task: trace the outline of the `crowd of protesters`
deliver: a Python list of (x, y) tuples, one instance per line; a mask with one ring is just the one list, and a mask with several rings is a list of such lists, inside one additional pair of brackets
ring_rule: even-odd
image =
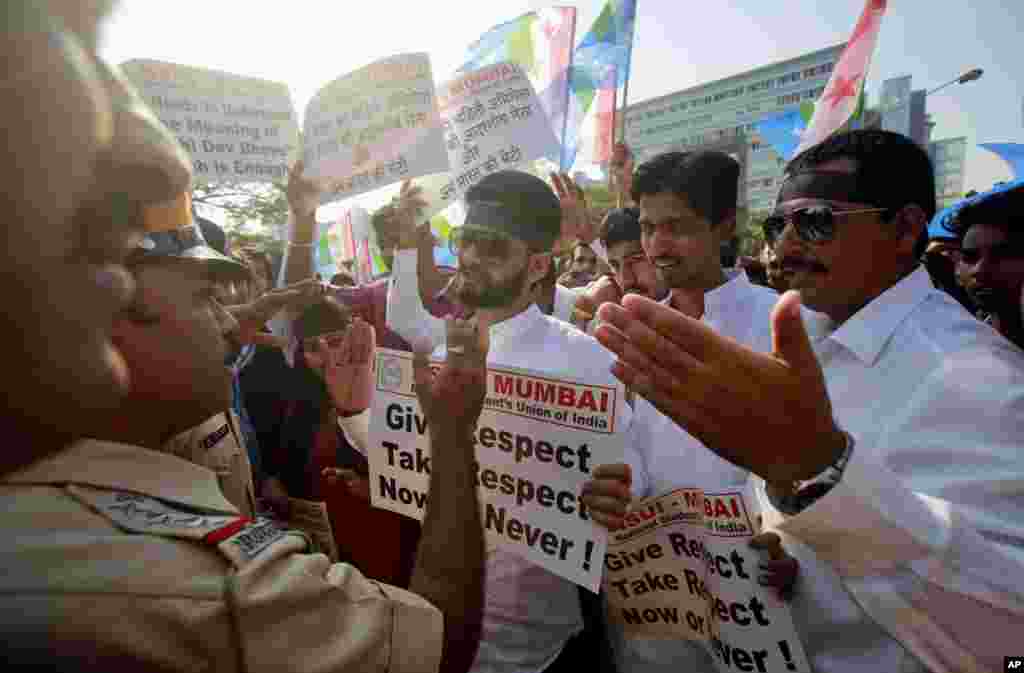
[[(217, 226), (194, 215), (189, 157), (120, 75), (97, 56), (97, 26), (108, 4), (53, 0), (7, 3), (5, 141), (4, 337), (8, 345), (0, 508), (5, 666), (67, 671), (431, 671), (492, 673), (717, 671), (713, 653), (699, 640), (638, 638), (606, 618), (604, 598), (485, 541), (475, 480), (475, 430), (484, 402), (488, 365), (629, 389), (614, 426), (622, 460), (595, 466), (579, 498), (595, 522), (617, 531), (635, 501), (692, 485), (755, 486), (763, 529), (749, 544), (762, 554), (757, 581), (784, 598), (813, 671), (1000, 671), (1024, 619), (1024, 185), (971, 197), (929, 241), (936, 204), (934, 171), (926, 152), (907, 137), (877, 129), (838, 133), (789, 162), (758, 260), (735, 260), (739, 163), (720, 151), (667, 152), (635, 166), (628, 147), (618, 145), (612, 163), (620, 204), (606, 213), (589, 209), (584, 192), (567, 177), (498, 170), (468, 189), (465, 217), (450, 233), (458, 269), (435, 266), (432, 237), (415, 180), (371, 220), (389, 275), (358, 285), (346, 271), (323, 283), (313, 272), (320, 190), (297, 163), (289, 175), (290, 232), (281, 268), (257, 248), (231, 249)], [(368, 460), (376, 346), (414, 352), (414, 376), (432, 447), (428, 505), (423, 523), (371, 506)], [(339, 559), (336, 563), (287, 523), (296, 500), (325, 502)], [(428, 357), (445, 362), (432, 374)]]

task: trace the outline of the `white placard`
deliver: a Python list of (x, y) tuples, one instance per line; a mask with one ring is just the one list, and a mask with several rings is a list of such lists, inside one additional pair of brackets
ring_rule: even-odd
[(550, 122), (526, 74), (516, 63), (499, 63), (466, 74), (441, 87), (438, 94), (438, 103), (451, 167), (450, 180), (440, 191), (443, 207), (464, 196), (469, 188), (494, 171), (508, 169), (558, 150), (558, 142), (552, 131)]
[[(478, 468), (476, 477), (487, 544), (520, 556), (594, 592), (600, 584), (608, 531), (592, 522), (579, 496), (583, 484), (591, 479), (591, 470), (598, 465), (623, 462), (622, 434), (615, 428), (617, 405), (623, 403), (623, 387), (556, 380), (525, 370), (488, 368), (486, 402), (475, 435)], [(377, 379), (370, 434), (369, 462), (372, 505), (422, 520), (428, 497), (430, 461), (429, 434), (414, 391), (411, 353), (377, 349)]]
[(757, 531), (757, 515), (748, 506), (757, 500), (742, 490), (715, 493), (687, 487), (634, 504), (623, 529), (610, 535), (605, 560), (605, 591), (608, 603), (608, 620), (620, 623), (628, 637), (686, 639), (704, 643), (720, 672), (755, 671), (762, 673), (810, 672), (810, 668), (787, 605), (771, 589), (758, 584), (758, 565), (762, 560), (762, 553), (749, 547), (749, 541)]
[(338, 78), (320, 90), (308, 104), (304, 120), (304, 144), (305, 174), (322, 182), (325, 190), (323, 202), (341, 200), (391, 184), (400, 180), (449, 170), (449, 164), (437, 115), (436, 98), (429, 57), (422, 53), (397, 55), (381, 60)]
[(160, 61), (137, 59), (121, 64), (121, 70), (164, 124), (179, 140), (192, 157), (195, 179), (203, 181), (236, 182), (267, 182), (287, 180), (288, 166), (298, 158), (298, 129), (289, 90), (283, 83)]

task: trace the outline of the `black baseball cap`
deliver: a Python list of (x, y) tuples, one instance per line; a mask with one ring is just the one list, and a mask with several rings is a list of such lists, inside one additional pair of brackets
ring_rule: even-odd
[(523, 241), (533, 252), (550, 252), (561, 233), (561, 205), (552, 188), (541, 179), (525, 172), (508, 170), (492, 173), (470, 188), (465, 195), (467, 213), (463, 227), (494, 232)]

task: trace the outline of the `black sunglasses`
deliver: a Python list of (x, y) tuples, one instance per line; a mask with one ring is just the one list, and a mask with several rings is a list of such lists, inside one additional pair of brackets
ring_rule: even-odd
[(506, 259), (511, 256), (512, 239), (508, 236), (497, 232), (468, 227), (460, 227), (451, 230), (449, 240), (449, 248), (452, 254), (458, 257), (461, 252), (471, 247), (475, 248), (477, 256), (485, 259), (498, 260)]
[(823, 204), (799, 208), (784, 214), (774, 214), (765, 219), (762, 226), (765, 238), (770, 244), (777, 241), (788, 223), (792, 223), (796, 232), (804, 241), (812, 243), (824, 243), (834, 239), (836, 228), (836, 218), (859, 214), (886, 212), (889, 208), (875, 208), (848, 210), (836, 210), (832, 206)]

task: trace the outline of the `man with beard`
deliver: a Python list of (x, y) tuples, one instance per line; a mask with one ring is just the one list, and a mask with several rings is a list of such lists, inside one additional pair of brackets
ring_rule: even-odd
[[(556, 379), (561, 378), (602, 385), (616, 385), (621, 399), (622, 389), (610, 375), (611, 355), (590, 337), (561, 321), (542, 314), (535, 302), (533, 286), (549, 272), (552, 246), (561, 233), (562, 215), (558, 198), (544, 181), (521, 171), (500, 171), (489, 175), (467, 191), (465, 224), (452, 230), (451, 243), (460, 264), (451, 290), (464, 306), (475, 311), (475, 319), (489, 331), (490, 347), (487, 365), (531, 369)], [(486, 595), (483, 637), (473, 671), (480, 673), (538, 673), (542, 671), (574, 671), (589, 668), (598, 649), (586, 647), (582, 638), (576, 637), (583, 625), (577, 589), (572, 583), (507, 552), (495, 549), (488, 554), (486, 569)], [(414, 276), (395, 274), (389, 293), (388, 322), (396, 332), (413, 332), (412, 341), (419, 348), (443, 345), (440, 320), (431, 317), (421, 303)], [(616, 421), (617, 435), (622, 438), (628, 462), (637, 465), (631, 448), (632, 414), (627, 405), (620, 404)], [(398, 250), (395, 265), (414, 265), (415, 250)], [(634, 486), (638, 492), (645, 492), (644, 472), (638, 469)], [(444, 357), (443, 347), (434, 354)]]
[[(637, 296), (599, 309), (598, 339), (619, 355), (615, 374), (723, 458), (762, 477), (769, 484), (759, 493), (764, 516), (801, 564), (801, 583), (790, 609), (813, 670), (841, 673), (860, 671), (999, 670), (1005, 645), (1024, 629), (1024, 499), (1024, 455), (1020, 450), (1024, 403), (1024, 354), (966, 313), (952, 298), (934, 287), (919, 261), (936, 203), (933, 168), (926, 152), (909, 138), (888, 131), (862, 130), (832, 136), (790, 162), (773, 214), (765, 226), (778, 240), (777, 250), (796, 290), (785, 293), (772, 313), (773, 354), (758, 353), (679, 313)], [(800, 302), (827, 315), (829, 333), (812, 342), (800, 322)]]
[[(639, 204), (637, 224), (642, 249), (657, 271), (657, 283), (669, 289), (669, 296), (658, 302), (760, 352), (770, 352), (771, 344), (767, 321), (777, 297), (770, 289), (752, 284), (742, 270), (723, 270), (720, 253), (722, 243), (733, 237), (740, 167), (736, 161), (724, 153), (707, 151), (695, 153), (663, 153), (638, 166), (631, 180), (633, 200)], [(633, 493), (642, 497), (659, 496), (686, 486), (712, 491), (743, 486), (750, 473), (718, 457), (643, 398), (637, 396), (635, 446), (642, 459), (648, 488)], [(627, 637), (621, 623), (613, 626), (619, 668), (625, 671), (716, 670), (710, 654), (698, 641), (677, 641)], [(584, 491), (595, 518), (614, 530), (622, 525), (627, 503), (619, 499), (629, 482), (629, 471), (626, 465), (600, 466)], [(775, 537), (758, 536), (751, 544), (781, 558), (768, 562), (760, 583), (788, 594), (796, 577), (796, 562), (781, 555)], [(610, 260), (613, 248), (608, 246)]]
[(960, 274), (964, 287), (985, 317), (986, 321), (1011, 342), (1024, 350), (1024, 320), (1022, 302), (1022, 290), (1024, 286), (1024, 182), (1011, 189), (994, 193), (964, 207), (957, 215), (954, 226), (963, 238), (960, 248)]

